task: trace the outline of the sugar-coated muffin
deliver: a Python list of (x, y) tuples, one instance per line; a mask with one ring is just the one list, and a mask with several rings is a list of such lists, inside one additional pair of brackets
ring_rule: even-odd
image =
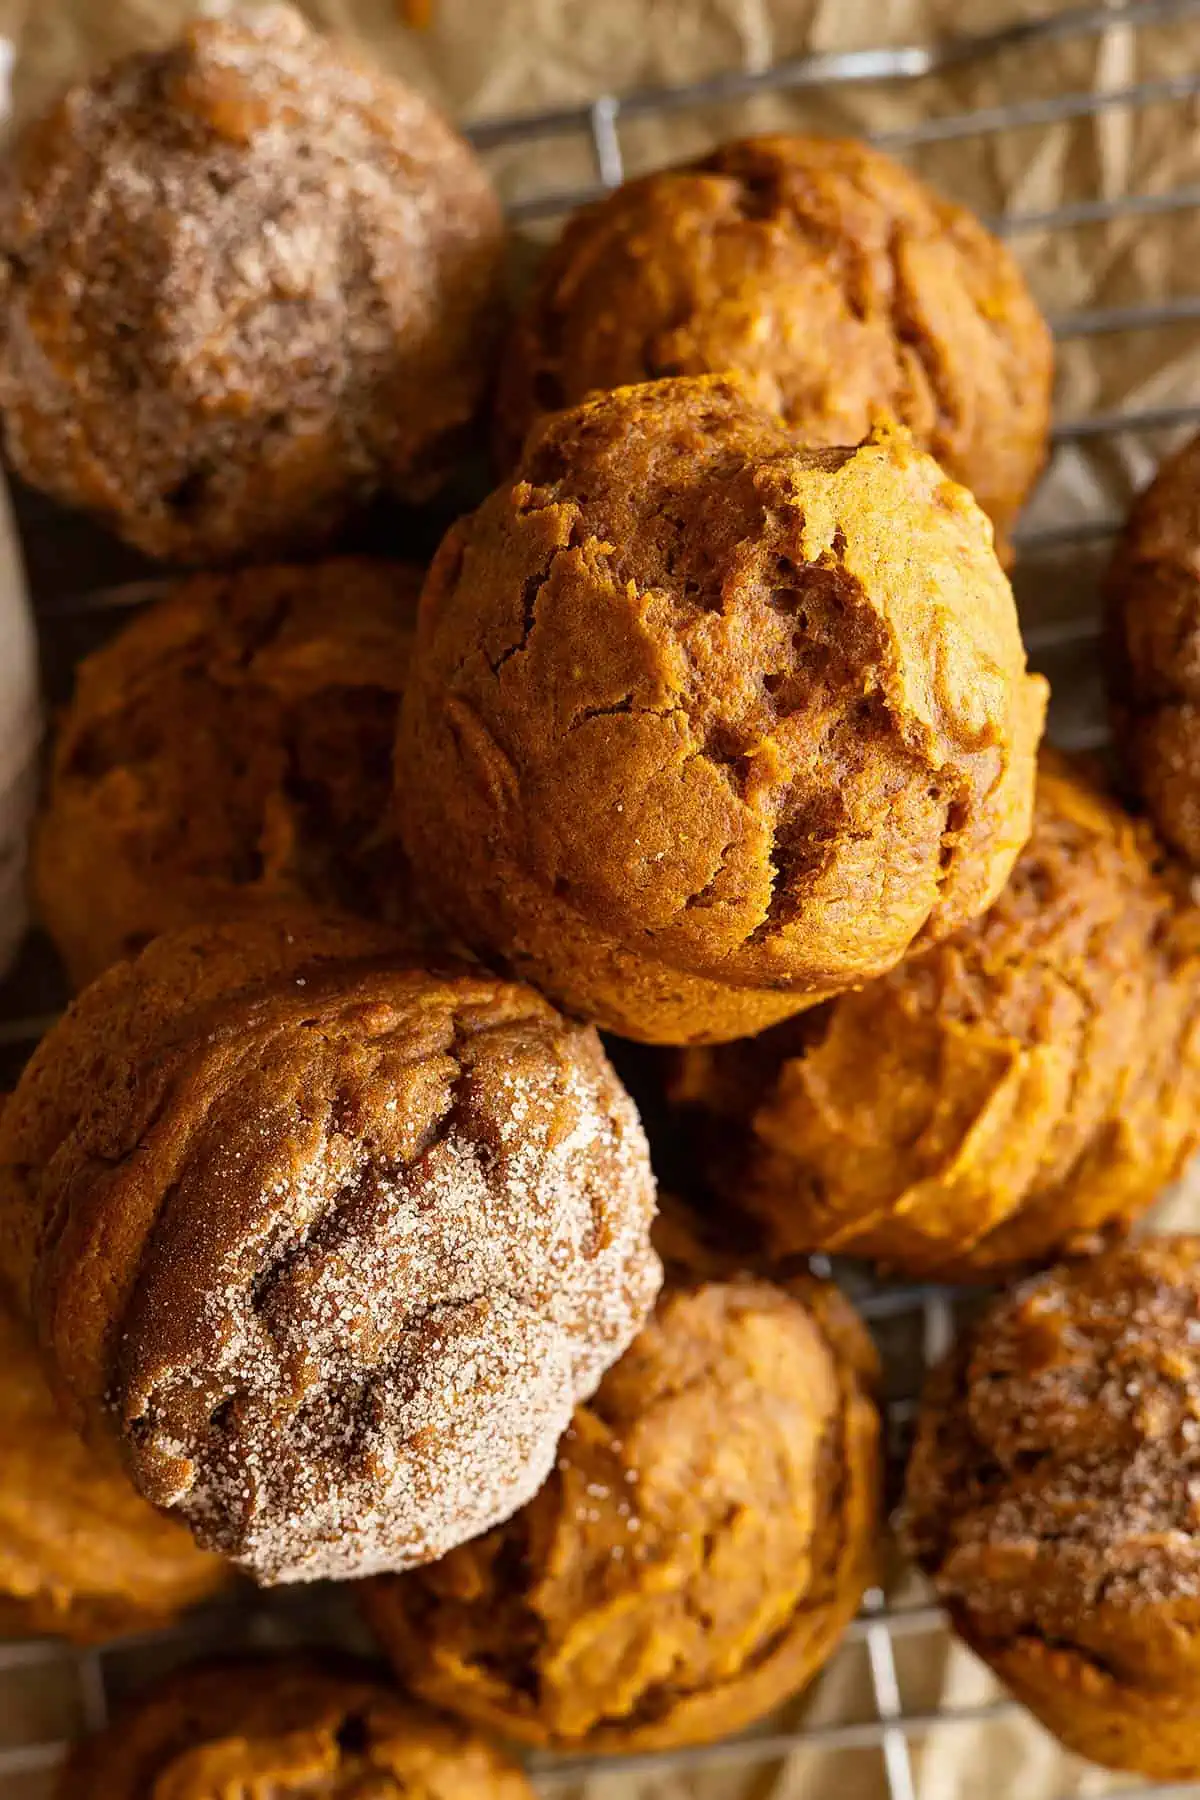
[(180, 1611), (214, 1593), (229, 1578), (225, 1563), (198, 1550), (185, 1528), (158, 1513), (136, 1494), (115, 1455), (101, 1447), (86, 1445), (59, 1411), (28, 1329), (6, 1308), (0, 1308), (0, 1636), (56, 1634), (87, 1643), (164, 1625)]
[(1137, 1218), (1177, 1173), (1200, 1136), (1200, 917), (1154, 869), (1159, 855), (1148, 833), (1066, 759), (1044, 751), (1039, 773), (1033, 835), (1003, 893), (982, 919), (880, 980), (746, 1043), (683, 1052), (674, 1069), (672, 1093), (716, 1191), (759, 1221), (775, 1253), (841, 1252), (870, 1258), (912, 1274), (979, 1279), (1088, 1249)]
[(499, 960), (574, 1012), (624, 1036), (659, 1042), (717, 1041), (744, 1035), (889, 968), (916, 942), (940, 939), (989, 905), (1028, 835), (1045, 685), (1027, 672), (1012, 596), (976, 504), (899, 430), (878, 432), (856, 449), (804, 450), (734, 377), (704, 377), (627, 387), (546, 420), (512, 480), (448, 533), (426, 580), (401, 724), (399, 805), (403, 838), (432, 906), (483, 957)]
[(809, 445), (856, 443), (884, 411), (899, 419), (991, 516), (1002, 545), (1044, 461), (1050, 413), (1053, 356), (1050, 333), (1011, 254), (969, 212), (937, 195), (882, 152), (858, 141), (778, 135), (726, 144), (698, 161), (633, 180), (572, 218), (545, 263), (504, 357), (496, 409), (496, 443), (502, 465), (512, 467), (530, 424), (543, 412), (576, 404), (590, 392), (665, 376), (742, 370), (763, 403), (778, 411)]
[(396, 721), (411, 652), (420, 575), (404, 565), (344, 557), (306, 566), (276, 566), (185, 578), (79, 666), (74, 697), (59, 721), (48, 790), (35, 836), (33, 867), (37, 908), (77, 987), (168, 929), (286, 903), (307, 902), (402, 920), (408, 916), (404, 859), (389, 823)]
[(1096, 1762), (1171, 1782), (1200, 1774), (1200, 1238), (1154, 1239), (1041, 1275), (1000, 1299), (972, 1329), (933, 1378), (923, 1408), (907, 1483), (905, 1535), (968, 1644), (1067, 1747)]
[(644, 1332), (577, 1413), (551, 1478), (534, 1501), (505, 1525), (421, 1572), (367, 1584), (366, 1611), (403, 1681), (425, 1698), (518, 1741), (605, 1752), (668, 1747), (714, 1739), (747, 1726), (800, 1689), (829, 1657), (872, 1576), (879, 1526), (879, 1423), (873, 1396), (876, 1361), (864, 1328), (837, 1291), (806, 1276), (785, 1290), (746, 1278), (668, 1289)]
[(164, 52), (131, 57), (71, 91), (20, 138), (0, 180), (0, 409), (6, 453), (20, 474), (64, 504), (86, 510), (149, 554), (195, 565), (279, 554), (325, 539), (380, 488), (418, 499), (437, 486), (467, 434), (489, 380), (496, 330), (504, 235), (499, 205), (473, 152), (425, 98), (313, 32), (291, 6), (273, 5), (196, 21)]
[(130, 1703), (110, 1727), (81, 1746), (70, 1759), (59, 1787), (60, 1800), (185, 1800), (258, 1800), (399, 1800), (532, 1800), (532, 1789), (520, 1770), (485, 1740), (462, 1725), (427, 1711), (388, 1689), (370, 1672), (346, 1661), (288, 1656), (269, 1661), (230, 1660), (187, 1667)]
[(39, 1046), (0, 1118), (0, 1274), (34, 1324), (59, 1389), (95, 1435), (116, 1444), (138, 1491), (263, 1582), (356, 1575), (419, 1564), (498, 1523), (531, 1498), (548, 1474), (573, 1410), (639, 1330), (661, 1280), (649, 1237), (655, 1191), (639, 1117), (590, 1030), (566, 1021), (532, 990), (466, 969), (425, 969), (397, 956), (388, 933), (307, 914), (172, 932), (93, 982)]
[(1109, 672), (1116, 739), (1138, 790), (1165, 841), (1194, 869), (1200, 869), (1200, 440), (1198, 436), (1162, 465), (1158, 475), (1134, 507), (1114, 559), (1109, 580)]

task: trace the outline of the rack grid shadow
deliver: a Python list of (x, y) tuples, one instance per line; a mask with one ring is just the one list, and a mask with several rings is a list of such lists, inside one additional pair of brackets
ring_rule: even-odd
[[(1200, 19), (1200, 0), (1134, 0), (1126, 5), (1069, 7), (981, 37), (799, 58), (760, 70), (728, 72), (697, 83), (600, 96), (589, 104), (475, 124), (468, 133), (486, 157), (555, 139), (586, 153), (592, 177), (569, 191), (534, 185), (511, 200), (510, 213), (521, 226), (551, 221), (620, 184), (627, 172), (626, 131), (644, 120), (737, 107), (765, 96), (804, 94), (866, 84), (909, 83), (992, 59), (1036, 55), (1040, 47), (1112, 31), (1164, 30)], [(167, 1631), (85, 1652), (46, 1640), (0, 1641), (0, 1800), (47, 1800), (71, 1738), (106, 1721), (111, 1703), (145, 1672), (216, 1648), (359, 1641), (353, 1613), (341, 1596), (316, 1589), (253, 1594), (204, 1610)], [(753, 1772), (804, 1750), (863, 1752), (876, 1760), (879, 1800), (918, 1800), (915, 1748), (932, 1734), (1002, 1718), (1018, 1709), (997, 1691), (980, 1703), (940, 1712), (909, 1705), (902, 1676), (903, 1646), (941, 1631), (941, 1615), (906, 1579), (903, 1602), (873, 1590), (837, 1656), (864, 1658), (871, 1709), (868, 1717), (820, 1714), (821, 1723), (774, 1724), (732, 1741), (611, 1761), (538, 1757), (532, 1763), (537, 1786), (556, 1793), (603, 1771), (623, 1770), (637, 1779), (741, 1765)], [(1105, 740), (1096, 651), (1099, 633), (1096, 581), (1120, 518), (1112, 511), (1094, 509), (1065, 521), (1041, 518), (1018, 535), (1016, 582), (1031, 658), (1068, 697), (1052, 719), (1052, 734), (1065, 748), (1098, 748)], [(922, 145), (1046, 128), (1104, 113), (1200, 102), (1200, 68), (1127, 85), (1008, 101), (982, 110), (941, 114), (873, 138), (900, 158)], [(61, 519), (32, 496), (16, 494), (16, 506), (47, 663), (68, 663), (81, 622), (104, 623), (150, 597), (158, 584), (138, 578), (98, 587), (75, 579), (39, 584), (40, 539), (61, 529)], [(902, 1439), (924, 1367), (948, 1346), (953, 1332), (954, 1298), (938, 1288), (864, 1285), (861, 1275), (836, 1269), (877, 1333), (908, 1345), (888, 1404), (893, 1434)], [(986, 222), (1010, 240), (1028, 237), (1200, 209), (1200, 182), (1160, 191), (1078, 198), (1048, 210), (1011, 212)], [(1136, 436), (1163, 445), (1200, 426), (1200, 392), (1165, 405), (1057, 418), (1050, 464), (1073, 449)], [(1155, 301), (1060, 311), (1050, 319), (1058, 341), (1200, 323), (1199, 292)], [(15, 1067), (50, 1023), (60, 999), (36, 954), (0, 991), (0, 1057)], [(1029, 616), (1024, 597), (1049, 578), (1067, 579), (1072, 601)], [(1103, 1790), (1109, 1800), (1145, 1793), (1200, 1796), (1200, 1784), (1154, 1788), (1120, 1782)]]

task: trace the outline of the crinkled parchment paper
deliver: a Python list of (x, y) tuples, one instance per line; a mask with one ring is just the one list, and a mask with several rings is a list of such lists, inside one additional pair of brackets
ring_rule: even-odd
[[(303, 11), (427, 88), (464, 120), (539, 109), (649, 84), (684, 81), (734, 67), (759, 68), (796, 53), (924, 41), (943, 34), (977, 32), (1063, 8), (1053, 0), (590, 0), (428, 0), (431, 22), (420, 31), (405, 24), (400, 0), (304, 0)], [(1127, 26), (970, 64), (945, 77), (798, 95), (632, 122), (621, 137), (631, 172), (702, 149), (721, 136), (784, 125), (829, 131), (897, 133), (930, 118), (1064, 93), (1103, 94), (1200, 68), (1200, 21), (1134, 30)], [(1076, 200), (1165, 192), (1200, 182), (1200, 116), (1194, 100), (1106, 110), (1075, 121), (900, 150), (917, 170), (984, 214), (1035, 213)], [(1012, 241), (1048, 313), (1135, 303), (1200, 291), (1200, 210), (1179, 210), (1153, 217), (1017, 235)], [(1052, 1800), (1127, 1785), (1064, 1756), (1036, 1726), (1016, 1712), (997, 1723), (944, 1726), (913, 1745), (918, 1800)], [(0, 26), (18, 45), (13, 102), (18, 120), (43, 104), (64, 81), (111, 55), (166, 39), (191, 7), (183, 0), (0, 0)], [(766, 1765), (693, 1765), (671, 1775), (620, 1769), (585, 1784), (590, 1800), (802, 1800), (877, 1800), (887, 1792), (881, 1755), (873, 1749), (800, 1753)], [(1200, 400), (1200, 323), (1150, 331), (1070, 338), (1060, 348), (1059, 416)], [(1120, 512), (1152, 470), (1166, 440), (1134, 435), (1060, 453), (1030, 512), (1035, 528)], [(997, 1691), (984, 1670), (939, 1631), (897, 1639), (898, 1677), (905, 1711), (977, 1706)], [(1018, 572), (1018, 592), (1028, 628), (1091, 613), (1104, 546), (1091, 551), (1029, 553)], [(587, 182), (593, 174), (584, 146), (558, 139), (494, 156), (496, 176), (509, 198)], [(874, 1718), (866, 1647), (858, 1640), (844, 1649), (800, 1710), (814, 1724)], [(1074, 742), (1094, 734), (1101, 716), (1091, 651), (1074, 649), (1041, 659), (1056, 687), (1056, 728)], [(1195, 1188), (1189, 1183), (1164, 1214), (1174, 1224), (1200, 1220)]]

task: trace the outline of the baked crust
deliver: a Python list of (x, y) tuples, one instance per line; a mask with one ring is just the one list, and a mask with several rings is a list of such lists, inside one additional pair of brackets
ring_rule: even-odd
[(169, 1791), (173, 1800), (204, 1800), (252, 1792), (275, 1800), (495, 1800), (531, 1800), (532, 1789), (519, 1769), (478, 1735), (405, 1700), (350, 1663), (293, 1656), (266, 1662), (232, 1660), (186, 1668), (131, 1704), (108, 1730), (79, 1748), (67, 1766), (59, 1791), (62, 1800), (150, 1800)]
[(1200, 868), (1200, 437), (1163, 463), (1154, 481), (1135, 505), (1114, 558), (1109, 580), (1109, 671), (1116, 740), (1128, 763), (1135, 784), (1165, 842), (1193, 868)]
[(880, 1521), (879, 1421), (874, 1402), (876, 1360), (863, 1326), (835, 1289), (806, 1277), (783, 1289), (742, 1277), (669, 1289), (646, 1329), (576, 1415), (552, 1476), (535, 1500), (507, 1524), (419, 1573), (367, 1584), (366, 1611), (404, 1682), (426, 1697), (518, 1741), (602, 1752), (663, 1748), (714, 1739), (742, 1729), (798, 1691), (830, 1656), (872, 1576)]
[(979, 508), (898, 430), (878, 433), (856, 449), (804, 451), (734, 378), (706, 376), (626, 388), (550, 418), (531, 441), (517, 476), (448, 534), (427, 577), (399, 739), (401, 833), (432, 910), (486, 958), (500, 959), (576, 1013), (622, 1035), (665, 1043), (739, 1037), (891, 967), (913, 944), (943, 937), (991, 903), (1028, 834), (1046, 685), (1028, 674), (1012, 599)]
[(1200, 1544), (1196, 1498), (1200, 1465), (1200, 1371), (1196, 1325), (1200, 1310), (1200, 1238), (1156, 1238), (1042, 1275), (997, 1302), (933, 1378), (924, 1404), (907, 1483), (905, 1536), (969, 1644), (1049, 1729), (1083, 1757), (1166, 1781), (1200, 1774)]
[(1042, 752), (1032, 837), (1007, 887), (982, 919), (876, 982), (753, 1041), (683, 1054), (672, 1073), (672, 1093), (708, 1178), (723, 1196), (759, 1222), (774, 1253), (837, 1252), (866, 1257), (913, 1275), (982, 1280), (1098, 1247), (1108, 1235), (1124, 1232), (1181, 1170), (1200, 1128), (1200, 917), (1158, 870), (1163, 860), (1151, 836), (1078, 769), (1053, 752)]
[(64, 504), (89, 512), (150, 555), (198, 566), (287, 554), (325, 540), (379, 489), (423, 499), (450, 470), (485, 394), (499, 325), (503, 227), (499, 204), (474, 153), (420, 93), (364, 64), (310, 29), (291, 6), (274, 5), (195, 21), (170, 49), (130, 58), (74, 89), (19, 138), (0, 183), (0, 404), (6, 452), (20, 474)]
[(6, 1635), (61, 1635), (85, 1643), (164, 1626), (180, 1611), (216, 1592), (229, 1577), (226, 1564), (199, 1551), (182, 1525), (163, 1517), (135, 1493), (111, 1448), (85, 1444), (59, 1410), (28, 1329), (7, 1310), (0, 1308), (0, 1632)]
[(660, 1279), (648, 1238), (655, 1192), (639, 1118), (590, 1030), (565, 1021), (533, 991), (468, 969), (431, 971), (397, 958), (388, 934), (302, 915), (174, 932), (99, 978), (41, 1043), (0, 1119), (0, 1271), (34, 1323), (61, 1390), (94, 1431), (115, 1441), (139, 1492), (189, 1524), (196, 1537), (265, 1581), (362, 1574), (426, 1560), (508, 1516), (541, 1485), (573, 1409), (639, 1329)]
[(36, 829), (33, 865), (36, 906), (77, 987), (167, 930), (291, 903), (384, 918), (416, 931), (403, 855), (388, 824), (396, 721), (411, 651), (421, 573), (401, 565), (345, 557), (307, 566), (276, 566), (184, 579), (78, 667), (74, 697), (58, 721), (49, 786)]
[(1003, 556), (1013, 523), (1043, 464), (1049, 425), (1053, 359), (1050, 333), (1007, 249), (965, 209), (942, 198), (877, 149), (856, 140), (778, 135), (728, 143), (698, 161), (633, 180), (572, 218), (545, 262), (503, 357), (494, 428), (500, 465), (512, 469), (529, 428), (545, 411), (575, 405), (590, 392), (666, 376), (741, 371), (759, 398), (811, 445), (854, 444), (885, 412), (901, 421), (992, 518)]

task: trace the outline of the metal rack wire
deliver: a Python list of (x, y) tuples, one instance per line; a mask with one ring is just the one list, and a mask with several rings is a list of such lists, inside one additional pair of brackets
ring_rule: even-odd
[[(1200, 0), (1132, 0), (1131, 4), (1067, 8), (984, 37), (799, 58), (762, 70), (729, 72), (695, 84), (600, 96), (589, 104), (476, 124), (469, 135), (488, 156), (549, 139), (586, 147), (594, 177), (570, 189), (536, 187), (518, 194), (509, 209), (517, 222), (550, 220), (620, 184), (626, 173), (625, 129), (636, 121), (751, 101), (760, 96), (825, 91), (865, 83), (909, 82), (999, 56), (1099, 34), (1117, 24), (1141, 30), (1200, 20)], [(102, 1724), (128, 1664), (160, 1664), (221, 1642), (280, 1643), (316, 1636), (341, 1640), (352, 1628), (335, 1597), (287, 1592), (241, 1602), (236, 1610), (202, 1614), (166, 1633), (83, 1653), (46, 1641), (0, 1642), (0, 1800), (44, 1800), (71, 1736)], [(939, 1609), (919, 1599), (899, 1605), (874, 1592), (839, 1654), (865, 1656), (874, 1716), (791, 1723), (704, 1748), (624, 1759), (619, 1766), (631, 1777), (776, 1762), (804, 1749), (869, 1752), (878, 1759), (878, 1794), (890, 1800), (918, 1800), (915, 1749), (933, 1733), (1004, 1717), (1019, 1710), (1000, 1695), (950, 1712), (922, 1710), (907, 1703), (897, 1647), (942, 1630)], [(917, 125), (876, 135), (875, 141), (899, 155), (921, 145), (1055, 125), (1107, 111), (1200, 101), (1200, 68), (1094, 93), (1074, 92), (926, 119)], [(988, 222), (1007, 238), (1200, 209), (1200, 183), (1167, 191), (1081, 198), (1049, 210), (1015, 212)], [(920, 1366), (942, 1353), (953, 1332), (952, 1298), (938, 1289), (909, 1287), (858, 1292), (860, 1308), (881, 1334), (908, 1333)], [(1059, 419), (1054, 430), (1054, 453), (1130, 434), (1176, 433), (1200, 423), (1199, 394), (1166, 405)], [(1154, 302), (1067, 310), (1051, 319), (1059, 341), (1105, 333), (1130, 333), (1200, 320), (1200, 292)], [(1107, 513), (1034, 525), (1020, 535), (1017, 578), (1040, 561), (1102, 554), (1120, 519)], [(113, 613), (145, 599), (152, 588), (140, 580), (102, 589), (34, 592), (44, 635), (51, 640), (67, 620)], [(1097, 636), (1094, 604), (1034, 625), (1026, 634), (1033, 661), (1049, 668), (1064, 655), (1078, 672)], [(0, 1051), (21, 1054), (53, 1019), (52, 996), (36, 984), (20, 983), (0, 996)], [(6, 1723), (6, 1688), (27, 1679), (61, 1684), (64, 1696), (36, 1741), (26, 1741)], [(535, 1760), (535, 1780), (548, 1794), (576, 1784), (600, 1768), (594, 1761)], [(1085, 708), (1056, 733), (1061, 741), (1083, 747), (1103, 741), (1099, 711)], [(912, 1412), (915, 1382), (909, 1381), (891, 1398), (891, 1422), (902, 1431)], [(1144, 1786), (1120, 1782), (1104, 1789), (1110, 1800), (1128, 1800)], [(34, 537), (47, 523), (27, 508), (22, 528)], [(1200, 1795), (1200, 1784), (1154, 1789), (1159, 1795)]]

